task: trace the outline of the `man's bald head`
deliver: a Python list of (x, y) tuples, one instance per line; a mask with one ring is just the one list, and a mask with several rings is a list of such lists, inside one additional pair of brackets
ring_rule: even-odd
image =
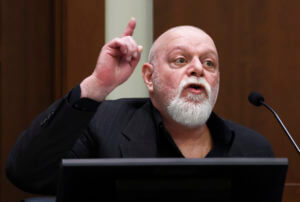
[(173, 37), (178, 37), (183, 36), (187, 34), (192, 32), (196, 34), (199, 37), (207, 38), (207, 40), (210, 40), (215, 49), (216, 49), (215, 45), (212, 39), (206, 32), (199, 28), (194, 26), (186, 25), (182, 25), (184, 26), (177, 26), (169, 29), (158, 37), (153, 43), (149, 53), (148, 60), (149, 63), (154, 64), (161, 48), (165, 47), (167, 41), (168, 41)]

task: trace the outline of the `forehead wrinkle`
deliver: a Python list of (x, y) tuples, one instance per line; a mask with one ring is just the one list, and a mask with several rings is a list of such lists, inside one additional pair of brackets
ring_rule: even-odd
[[(198, 45), (198, 47), (192, 47), (192, 50), (190, 47), (191, 46), (181, 45), (177, 45), (174, 47), (167, 47), (170, 49), (170, 53), (171, 53), (178, 50), (180, 51), (183, 50), (181, 51), (191, 52), (191, 50), (194, 51), (195, 48), (196, 50), (199, 46)], [(200, 51), (204, 53), (202, 54), (212, 54), (217, 57), (218, 56), (216, 50), (212, 48), (207, 47), (206, 46), (204, 50), (202, 50)], [(201, 47), (201, 48), (204, 46), (200, 46)], [(196, 51), (198, 51), (197, 49)]]

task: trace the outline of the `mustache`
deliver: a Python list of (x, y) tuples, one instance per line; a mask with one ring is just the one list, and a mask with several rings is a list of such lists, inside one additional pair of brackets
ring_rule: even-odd
[(187, 87), (191, 85), (198, 85), (204, 88), (206, 95), (207, 93), (208, 98), (210, 98), (211, 92), (211, 88), (207, 81), (204, 78), (200, 77), (201, 78), (195, 77), (188, 77), (190, 78), (183, 79), (180, 84), (178, 88), (178, 93), (181, 94), (183, 90)]

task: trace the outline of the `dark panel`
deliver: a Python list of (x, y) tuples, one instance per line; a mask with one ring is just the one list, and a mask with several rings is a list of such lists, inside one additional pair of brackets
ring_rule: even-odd
[(103, 44), (105, 39), (104, 32), (105, 23), (104, 18), (105, 13), (104, 10), (104, 0), (91, 0), (86, 2), (78, 0), (63, 0), (65, 1), (56, 0), (54, 8), (55, 8), (55, 53), (55, 78), (54, 82), (55, 90), (55, 97), (59, 98), (66, 93), (76, 85), (80, 83), (84, 78), (91, 74), (96, 63), (97, 57)]
[(30, 195), (23, 192), (16, 188), (8, 181), (4, 175), (4, 167), (8, 152), (14, 144), (21, 131), (28, 126), (32, 119), (53, 101), (53, 90), (52, 83), (53, 75), (52, 54), (53, 50), (52, 45), (53, 41), (52, 36), (52, 4), (50, 0), (45, 1), (33, 0), (24, 1), (16, 0), (1, 0), (1, 21), (2, 25), (1, 30), (1, 39), (2, 43), (1, 50), (2, 67), (1, 82), (1, 148), (1, 201), (18, 201)]
[(64, 25), (63, 20), (64, 12), (63, 6), (65, 1), (59, 0), (55, 0), (54, 3), (53, 17), (54, 19), (54, 77), (53, 84), (55, 91), (55, 99), (59, 99), (63, 94), (63, 83), (64, 66), (64, 61), (63, 59), (64, 57), (63, 52), (64, 54), (63, 37), (63, 27)]
[(25, 197), (34, 196), (27, 193), (22, 192), (11, 184), (4, 175), (4, 168), (7, 155), (19, 135), (30, 123), (35, 116), (42, 111), (54, 101), (92, 72), (97, 58), (98, 53), (104, 41), (104, 0), (99, 1), (93, 0), (85, 2), (77, 0), (73, 1), (67, 0), (61, 1), (57, 0), (53, 1), (23, 0), (19, 1), (13, 0), (2, 0), (1, 3), (1, 65), (1, 99), (0, 103), (1, 121), (0, 145), (1, 162), (0, 201), (19, 201)]
[(63, 63), (64, 67), (63, 78), (63, 89), (65, 93), (78, 84), (86, 77), (92, 73), (96, 63), (97, 57), (104, 42), (104, 22), (104, 0), (90, 0), (86, 2), (79, 0), (64, 0), (63, 31)]
[[(187, 0), (183, 1), (177, 0), (168, 0), (162, 1), (154, 0), (154, 23), (155, 37), (170, 27), (185, 24), (195, 25), (203, 29), (210, 34), (215, 41), (220, 57), (221, 85), (219, 97), (215, 111), (222, 116), (245, 125), (258, 131), (266, 137), (272, 144), (277, 157), (289, 157), (289, 169), (287, 181), (291, 183), (300, 183), (300, 165), (299, 156), (290, 142), (279, 126), (271, 113), (262, 108), (256, 108), (247, 102), (247, 98), (250, 91), (255, 90), (259, 91), (264, 95), (266, 100), (278, 113), (297, 142), (300, 143), (300, 130), (298, 123), (300, 92), (294, 88), (300, 85), (300, 71), (298, 67), (300, 60), (300, 28), (299, 23), (300, 15), (299, 10), (300, 2), (296, 0), (285, 1), (277, 0), (247, 0), (243, 1), (235, 0), (224, 1), (220, 0)], [(289, 188), (289, 195), (296, 195), (296, 189)]]
[(300, 184), (298, 183), (288, 183), (290, 184), (286, 184), (283, 196), (283, 200), (281, 201), (286, 202), (295, 202), (299, 200), (300, 196)]

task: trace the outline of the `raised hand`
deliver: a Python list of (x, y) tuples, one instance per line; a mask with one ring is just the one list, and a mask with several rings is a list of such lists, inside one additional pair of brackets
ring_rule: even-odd
[(112, 40), (103, 46), (101, 51), (98, 57), (97, 63), (93, 73), (88, 77), (80, 84), (81, 90), (81, 97), (87, 97), (95, 100), (100, 101), (104, 100), (107, 95), (115, 88), (127, 80), (133, 72), (140, 59), (142, 48), (141, 46), (138, 46), (132, 36), (136, 25), (136, 21), (133, 17), (129, 22), (124, 32), (121, 37)]

